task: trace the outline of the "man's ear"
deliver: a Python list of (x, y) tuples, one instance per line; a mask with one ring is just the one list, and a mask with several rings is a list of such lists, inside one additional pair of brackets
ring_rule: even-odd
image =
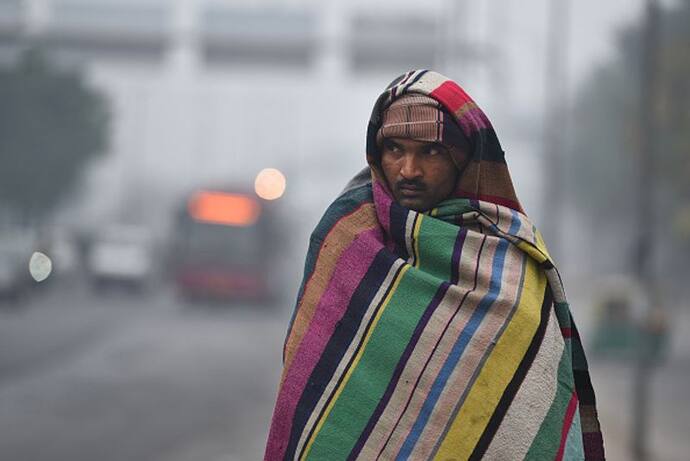
[(465, 169), (471, 160), (471, 156), (469, 151), (453, 146), (450, 150), (451, 159), (460, 173), (462, 173)]
[(456, 179), (455, 184), (454, 191), (458, 191), (457, 190), (469, 165), (472, 160), (469, 152), (464, 151), (454, 146), (451, 150), (451, 157), (456, 167), (458, 173)]

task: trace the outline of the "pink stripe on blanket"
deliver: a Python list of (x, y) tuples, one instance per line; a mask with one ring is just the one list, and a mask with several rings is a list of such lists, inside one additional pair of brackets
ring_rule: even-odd
[(487, 129), (491, 127), (490, 122), (484, 113), (477, 106), (468, 110), (458, 117), (457, 122), (465, 134), (470, 139), (473, 133), (481, 129)]
[(379, 221), (387, 233), (390, 234), (390, 208), (393, 200), (389, 193), (386, 190), (383, 184), (377, 178), (373, 183), (373, 193), (374, 203), (376, 208)]
[(297, 351), (281, 387), (273, 417), (272, 427), (266, 452), (266, 459), (282, 459), (289, 439), (293, 419), (296, 407), (311, 374), (336, 327), (347, 309), (350, 300), (382, 245), (383, 236), (379, 227), (361, 233), (342, 254), (327, 288), (320, 300), (308, 329)]

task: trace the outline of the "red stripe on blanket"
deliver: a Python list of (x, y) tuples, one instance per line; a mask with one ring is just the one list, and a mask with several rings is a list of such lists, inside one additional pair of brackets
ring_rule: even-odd
[(430, 96), (440, 101), (451, 113), (455, 113), (460, 107), (472, 99), (465, 93), (463, 89), (454, 82), (450, 81), (446, 81), (433, 91)]
[(561, 328), (561, 331), (564, 338), (571, 338), (572, 336), (572, 329), (570, 328)]
[(567, 439), (573, 420), (574, 415), (577, 408), (578, 401), (576, 392), (573, 392), (570, 401), (566, 410), (561, 436), (561, 439), (558, 451), (555, 458), (556, 461), (562, 461), (564, 453), (565, 446)]
[(522, 212), (520, 205), (516, 202), (512, 200), (502, 197), (484, 194), (478, 194), (465, 191), (459, 189), (456, 193), (459, 198), (468, 198), (470, 199), (484, 201), (496, 204), (510, 208), (516, 211)]

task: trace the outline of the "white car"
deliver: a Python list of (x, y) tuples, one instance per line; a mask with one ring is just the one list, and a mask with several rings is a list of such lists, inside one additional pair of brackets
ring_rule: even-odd
[(91, 243), (87, 259), (87, 269), (96, 288), (103, 288), (109, 285), (122, 285), (137, 289), (144, 289), (151, 281), (154, 269), (153, 243), (150, 235), (144, 228), (131, 226), (113, 226), (103, 230), (96, 235)]

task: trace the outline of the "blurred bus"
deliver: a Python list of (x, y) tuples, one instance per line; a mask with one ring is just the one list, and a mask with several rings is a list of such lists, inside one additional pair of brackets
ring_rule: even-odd
[(252, 193), (221, 190), (200, 190), (191, 194), (178, 206), (172, 231), (171, 262), (174, 283), (178, 294), (188, 300), (209, 299), (236, 301), (246, 300), (267, 301), (274, 299), (279, 283), (275, 262), (280, 259), (280, 248), (276, 241), (276, 209), (274, 203), (263, 201)]

